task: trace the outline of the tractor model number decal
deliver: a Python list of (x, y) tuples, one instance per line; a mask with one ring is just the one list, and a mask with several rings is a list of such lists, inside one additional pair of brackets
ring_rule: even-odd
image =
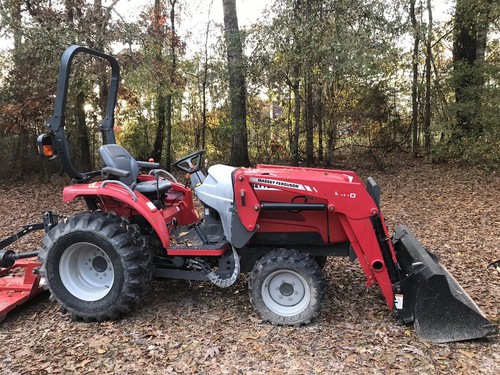
[(294, 182), (291, 182), (276, 180), (262, 178), (258, 178), (252, 177), (251, 179), (250, 177), (250, 182), (257, 184), (262, 190), (263, 186), (259, 184), (262, 184), (271, 185), (279, 187), (284, 187), (298, 190), (313, 191), (317, 192), (316, 188), (312, 188), (306, 185), (299, 184)]
[(279, 191), (279, 189), (273, 188), (268, 186), (262, 185), (253, 184), (252, 186), (254, 190), (268, 190)]
[(355, 199), (357, 195), (355, 194), (357, 193), (340, 193), (337, 191), (335, 191), (335, 196), (346, 197), (350, 198)]

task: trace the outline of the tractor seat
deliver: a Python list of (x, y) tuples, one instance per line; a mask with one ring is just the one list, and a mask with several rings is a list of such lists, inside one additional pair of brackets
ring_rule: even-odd
[(172, 185), (170, 181), (164, 180), (160, 180), (158, 181), (158, 185), (157, 187), (157, 182), (154, 180), (150, 180), (152, 181), (147, 181), (141, 182), (136, 185), (134, 190), (135, 190), (147, 196), (149, 195), (156, 194), (159, 188), (160, 193), (166, 192)]
[(153, 180), (138, 182), (139, 166), (136, 160), (132, 157), (128, 151), (121, 146), (116, 144), (107, 144), (99, 147), (99, 152), (103, 166), (110, 167), (130, 172), (130, 175), (126, 177), (118, 177), (117, 179), (125, 184), (135, 190), (147, 196), (157, 194), (158, 190), (161, 194), (165, 192), (172, 186), (171, 182), (164, 180), (158, 180), (160, 181)]

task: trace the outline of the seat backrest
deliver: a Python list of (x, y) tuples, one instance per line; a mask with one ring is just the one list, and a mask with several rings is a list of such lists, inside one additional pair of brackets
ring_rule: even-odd
[(119, 169), (124, 170), (130, 172), (130, 177), (120, 177), (119, 180), (129, 186), (136, 182), (137, 178), (139, 174), (139, 167), (136, 160), (130, 155), (128, 151), (121, 146), (116, 144), (107, 144), (99, 147), (99, 152), (101, 159), (102, 165)]

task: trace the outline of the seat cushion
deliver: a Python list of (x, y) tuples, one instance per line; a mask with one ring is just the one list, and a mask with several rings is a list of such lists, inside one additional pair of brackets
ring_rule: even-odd
[[(147, 181), (141, 182), (137, 184), (134, 190), (135, 190), (145, 195), (150, 195), (154, 193), (157, 193), (157, 182), (154, 180), (150, 180), (152, 181)], [(164, 180), (159, 180), (158, 182), (158, 186), (160, 193), (166, 192), (172, 185), (170, 181)]]

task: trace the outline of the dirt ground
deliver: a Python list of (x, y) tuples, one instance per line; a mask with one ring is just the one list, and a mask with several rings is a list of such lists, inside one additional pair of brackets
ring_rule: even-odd
[[(118, 322), (90, 323), (73, 322), (46, 298), (39, 298), (9, 314), (0, 326), (0, 365), (3, 374), (96, 373), (136, 374), (190, 373), (207, 374), (329, 374), (346, 372), (356, 374), (500, 374), (500, 341), (498, 337), (485, 340), (445, 344), (431, 344), (419, 342), (412, 326), (401, 326), (396, 324), (377, 287), (367, 288), (359, 263), (332, 257), (325, 268), (328, 283), (326, 300), (322, 312), (312, 324), (298, 328), (274, 327), (261, 321), (249, 303), (246, 275), (228, 290), (222, 290), (207, 283), (180, 281), (155, 282), (152, 292), (134, 311)], [(487, 265), (500, 257), (500, 176), (452, 165), (432, 165), (422, 161), (412, 161), (371, 174), (382, 188), (382, 209), (391, 228), (398, 223), (406, 223), (422, 243), (436, 254), (490, 319), (498, 324), (500, 316), (500, 274)], [(0, 204), (4, 212), (0, 218), (0, 239), (17, 230), (21, 225), (40, 221), (40, 211), (52, 207), (65, 214), (82, 210), (81, 206), (61, 203), (61, 194), (64, 178), (43, 183), (35, 178), (29, 181), (0, 184)], [(39, 236), (31, 236), (18, 244), (14, 249), (32, 250), (39, 246)], [(358, 170), (363, 179), (369, 175), (365, 170)]]

